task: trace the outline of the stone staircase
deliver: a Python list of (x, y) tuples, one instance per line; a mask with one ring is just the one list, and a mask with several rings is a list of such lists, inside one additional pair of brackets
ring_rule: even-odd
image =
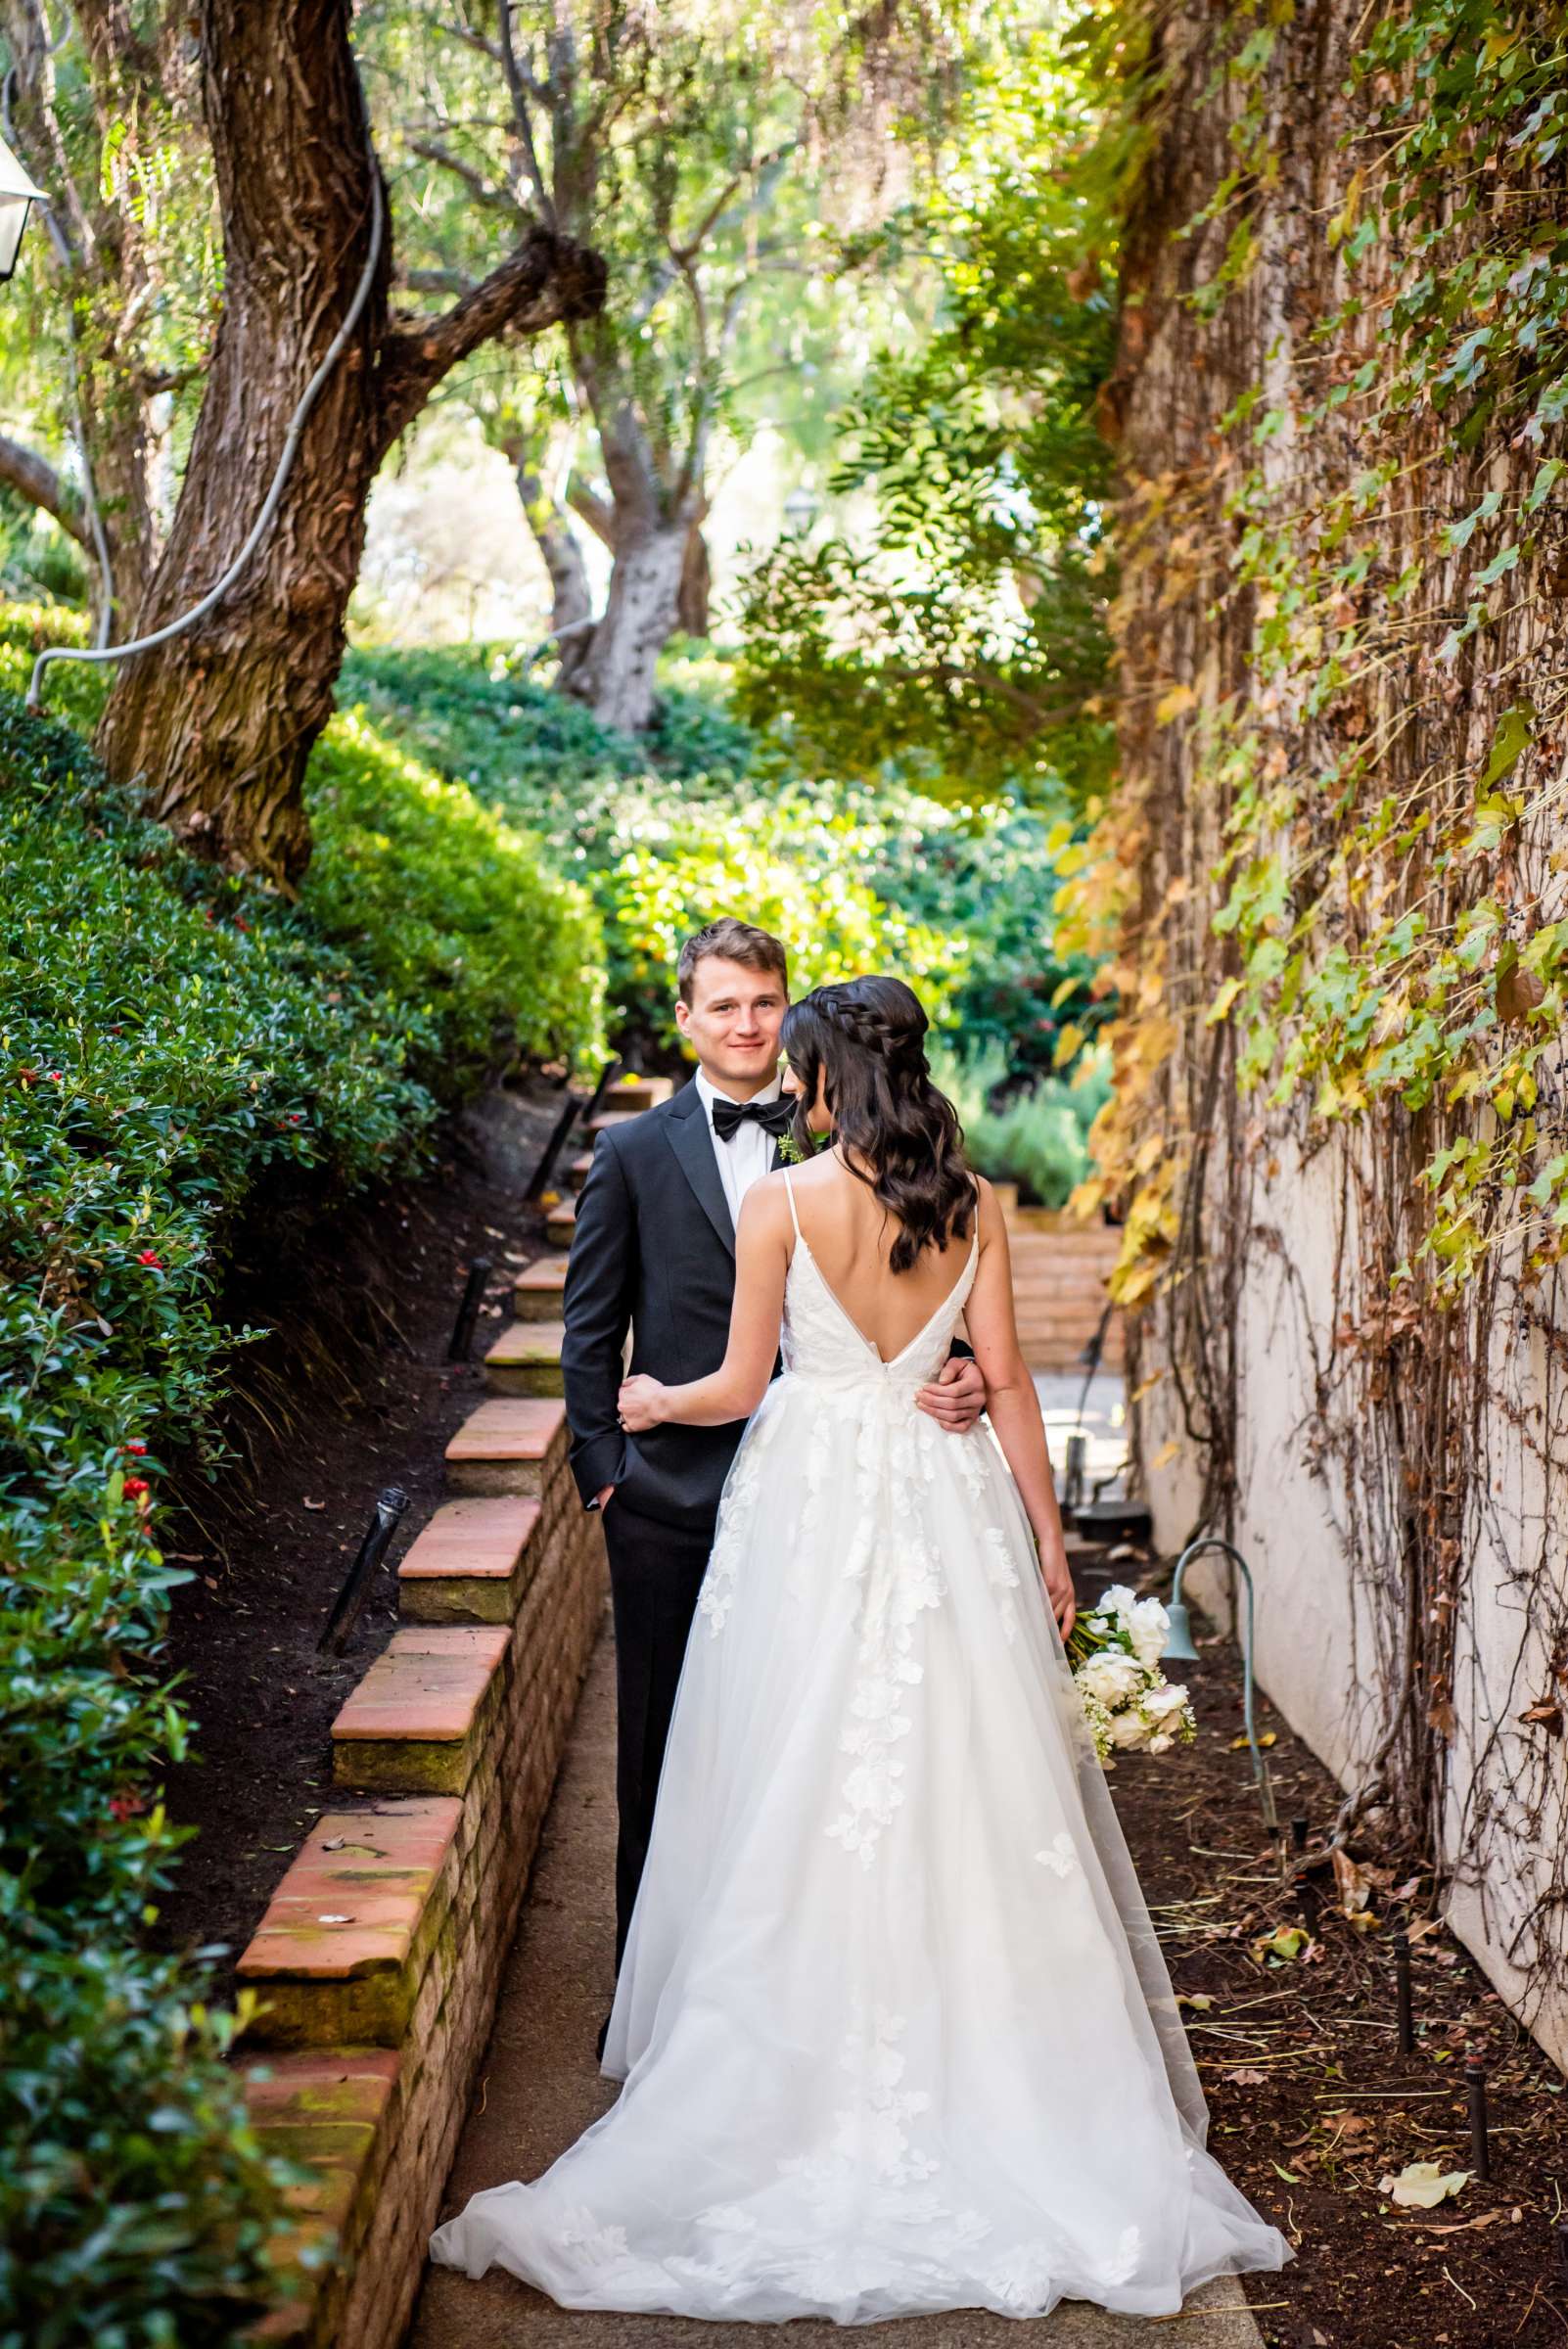
[[(576, 1194), (592, 1162), (587, 1148), (566, 1164), (567, 1193), (546, 1197), (550, 1253), (525, 1267), (514, 1284), (514, 1318), (485, 1354), (486, 1394), (445, 1448), (447, 1495), (397, 1566), (399, 1628), (344, 1703), (332, 1729), (335, 1807), (320, 1818), (287, 1870), (237, 1968), (256, 2006), (245, 2036), (250, 2112), (266, 2144), (308, 2172), (274, 2253), (280, 2300), (251, 2337), (304, 2349), (395, 2349), (406, 2325), (577, 1695), (604, 1610), (607, 1582), (599, 1518), (582, 1510), (570, 1475), (561, 1369), (562, 1298)], [(670, 1094), (669, 1080), (630, 1078), (607, 1088), (587, 1132), (643, 1113)]]

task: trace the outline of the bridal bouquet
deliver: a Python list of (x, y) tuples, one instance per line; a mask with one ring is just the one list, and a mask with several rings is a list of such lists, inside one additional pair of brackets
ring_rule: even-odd
[(1138, 1599), (1129, 1586), (1112, 1586), (1088, 1613), (1078, 1616), (1066, 1645), (1076, 1686), (1101, 1762), (1107, 1764), (1113, 1751), (1144, 1750), (1157, 1755), (1196, 1736), (1196, 1723), (1185, 1686), (1167, 1682), (1158, 1663), (1170, 1622), (1166, 1608), (1155, 1598)]

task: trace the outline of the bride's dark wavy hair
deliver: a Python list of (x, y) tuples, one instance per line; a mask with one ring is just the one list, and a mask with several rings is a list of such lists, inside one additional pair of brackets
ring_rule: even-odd
[(889, 1260), (895, 1273), (913, 1268), (926, 1247), (968, 1237), (976, 1196), (963, 1150), (962, 1128), (952, 1103), (933, 1084), (923, 1043), (930, 1023), (917, 997), (902, 981), (878, 974), (819, 988), (789, 1005), (780, 1032), (780, 1043), (803, 1089), (794, 1121), (795, 1141), (808, 1154), (814, 1144), (807, 1119), (822, 1082), (836, 1140), (864, 1159), (875, 1172), (869, 1175), (850, 1166), (899, 1222)]

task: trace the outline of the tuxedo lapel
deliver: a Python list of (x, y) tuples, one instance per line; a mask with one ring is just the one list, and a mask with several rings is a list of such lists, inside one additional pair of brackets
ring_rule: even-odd
[(667, 1137), (692, 1189), (729, 1255), (733, 1257), (735, 1244), (733, 1222), (715, 1155), (713, 1136), (695, 1082), (689, 1081), (676, 1097), (665, 1126)]

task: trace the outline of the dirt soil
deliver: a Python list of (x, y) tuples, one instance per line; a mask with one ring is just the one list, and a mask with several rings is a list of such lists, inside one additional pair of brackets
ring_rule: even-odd
[[(170, 1818), (197, 1830), (162, 1900), (155, 1936), (168, 1948), (222, 1944), (215, 1985), (232, 1996), (232, 1967), (317, 1812), (331, 1802), (330, 1722), (396, 1624), (395, 1565), (442, 1497), (443, 1446), (484, 1391), (481, 1356), (510, 1311), (509, 1288), (522, 1264), (547, 1252), (542, 1214), (522, 1197), (560, 1109), (561, 1092), (542, 1082), (493, 1094), (455, 1123), (425, 1181), (311, 1231), (302, 1248), (277, 1236), (246, 1247), (217, 1317), (270, 1332), (235, 1355), (235, 1391), (225, 1430), (237, 1456), (215, 1485), (188, 1480), (183, 1512), (163, 1527), (165, 1545), (196, 1577), (175, 1593), (170, 1657), (196, 1724), (193, 1758), (168, 1773)], [(397, 1483), (410, 1500), (344, 1656), (319, 1655), (316, 1643), (384, 1487)], [(469, 1363), (445, 1359), (469, 1265), (481, 1253), (493, 1262)]]
[[(1200, 1636), (1200, 1664), (1183, 1668), (1200, 1727), (1197, 1742), (1164, 1757), (1119, 1761), (1110, 1783), (1174, 1978), (1211, 2109), (1210, 2147), (1250, 2199), (1292, 2238), (1298, 2258), (1277, 2275), (1243, 2279), (1269, 2349), (1532, 2349), (1568, 2338), (1568, 2277), (1553, 2267), (1565, 2084), (1460, 1946), (1430, 1918), (1432, 1879), (1381, 1845), (1374, 1820), (1352, 1835), (1349, 1852), (1367, 1876), (1362, 1923), (1354, 1922), (1321, 1851), (1342, 1796), (1338, 1785), (1260, 1693), (1255, 1710), (1284, 1836), (1267, 1830), (1243, 1735), (1240, 1655), (1229, 1641)], [(1486, 2055), (1491, 2183), (1474, 2177), (1430, 2210), (1396, 2205), (1379, 2182), (1417, 2162), (1437, 2162), (1444, 2174), (1474, 2169), (1463, 2069), (1467, 2050)], [(1390, 1931), (1404, 1921), (1410, 1936), (1414, 2051), (1399, 2052)], [(1281, 1874), (1293, 1818), (1309, 1822), (1304, 1873)], [(1309, 1935), (1294, 1958), (1258, 1946), (1282, 1926)], [(1122, 1559), (1108, 1574), (1138, 1584), (1137, 1563)], [(1103, 1586), (1105, 1573), (1079, 1577), (1086, 1594)]]

